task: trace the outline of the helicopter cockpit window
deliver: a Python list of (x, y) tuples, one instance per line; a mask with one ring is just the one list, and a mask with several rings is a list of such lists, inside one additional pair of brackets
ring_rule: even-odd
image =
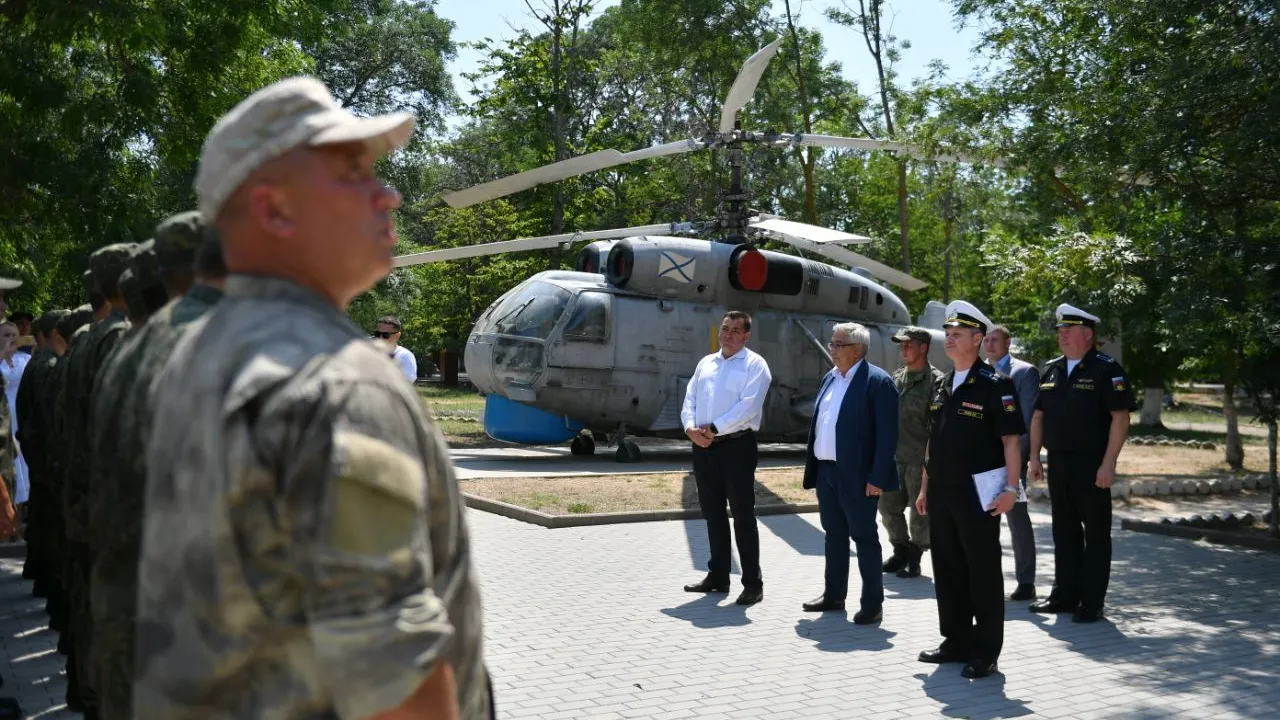
[(573, 313), (564, 330), (564, 339), (576, 342), (603, 342), (608, 339), (609, 319), (609, 305), (611, 296), (605, 293), (583, 292), (579, 297)]
[(572, 296), (570, 292), (558, 286), (543, 282), (531, 282), (519, 292), (514, 294), (491, 314), (494, 333), (546, 340), (564, 312)]

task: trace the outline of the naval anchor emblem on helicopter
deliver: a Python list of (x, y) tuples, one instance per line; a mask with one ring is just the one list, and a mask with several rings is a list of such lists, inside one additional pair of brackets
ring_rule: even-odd
[[(758, 436), (763, 441), (803, 441), (809, 427), (819, 381), (832, 365), (824, 342), (838, 322), (857, 321), (871, 329), (870, 361), (891, 370), (900, 364), (890, 339), (899, 328), (912, 323), (905, 303), (877, 279), (911, 291), (926, 287), (924, 282), (847, 249), (846, 245), (870, 242), (866, 237), (785, 219), (749, 209), (743, 182), (746, 147), (787, 148), (807, 146), (877, 150), (920, 156), (916, 149), (898, 142), (822, 135), (763, 133), (741, 130), (736, 114), (750, 100), (766, 67), (782, 42), (778, 39), (747, 60), (725, 99), (718, 129), (706, 135), (626, 153), (605, 149), (445, 195), (445, 203), (461, 208), (547, 183), (626, 163), (711, 148), (723, 150), (731, 173), (716, 218), (503, 241), (396, 257), (397, 266), (554, 247), (587, 240), (572, 271), (541, 271), (505, 293), (480, 316), (467, 341), (463, 360), (472, 383), (486, 395), (485, 431), (496, 439), (525, 444), (570, 443), (574, 454), (592, 454), (599, 439), (617, 447), (617, 460), (632, 463), (641, 457), (632, 436), (684, 438), (679, 414), (687, 381), (701, 357), (716, 350), (716, 330), (726, 309), (745, 310), (754, 316), (751, 347), (769, 362), (773, 375)], [(937, 367), (950, 367), (941, 349), (941, 304), (932, 302), (916, 324), (936, 329), (929, 360)], [(755, 247), (758, 239), (776, 240), (851, 269)], [(972, 162), (954, 153), (929, 157), (946, 161)]]

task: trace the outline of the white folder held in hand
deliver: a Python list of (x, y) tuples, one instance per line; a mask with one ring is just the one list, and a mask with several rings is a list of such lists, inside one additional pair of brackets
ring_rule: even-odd
[[(972, 475), (982, 509), (990, 508), (996, 497), (1002, 493), (1007, 485), (1008, 473), (1006, 467), (1001, 467)], [(1017, 486), (1018, 490), (1017, 502), (1027, 502), (1025, 491), (1020, 481)]]

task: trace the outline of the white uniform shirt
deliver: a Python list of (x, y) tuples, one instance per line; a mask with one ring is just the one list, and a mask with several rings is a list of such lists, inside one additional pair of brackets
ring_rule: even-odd
[(970, 370), (968, 369), (961, 371), (957, 369), (954, 373), (951, 390), (953, 394), (957, 388), (965, 381)]
[(687, 386), (681, 413), (681, 420), (686, 430), (714, 423), (718, 434), (723, 435), (748, 429), (758, 431), (761, 425), (763, 404), (771, 381), (771, 375), (767, 362), (758, 354), (745, 347), (733, 356), (725, 359), (720, 351), (704, 357), (697, 366)]
[(829, 372), (832, 378), (818, 404), (818, 414), (814, 444), (814, 455), (819, 460), (837, 461), (836, 428), (843, 400), (854, 376), (864, 361), (860, 360), (843, 376), (836, 368)]
[(416, 359), (413, 353), (404, 347), (397, 345), (393, 353), (392, 357), (398, 365), (402, 373), (410, 383), (414, 383), (417, 379), (417, 366)]

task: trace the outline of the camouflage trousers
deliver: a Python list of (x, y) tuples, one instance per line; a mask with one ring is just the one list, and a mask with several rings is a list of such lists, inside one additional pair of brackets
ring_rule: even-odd
[(132, 692), (135, 615), (132, 588), (123, 587), (122, 583), (105, 581), (95, 567), (91, 595), (93, 635), (90, 652), (89, 664), (93, 673), (91, 683), (97, 697), (100, 716), (104, 718), (132, 718)]
[[(923, 470), (923, 466), (918, 464), (897, 464), (901, 489), (881, 494), (878, 507), (882, 522), (888, 533), (891, 544), (897, 546), (911, 543), (925, 549), (929, 548), (930, 542), (928, 518), (920, 515), (915, 508), (915, 502), (920, 492)], [(904, 511), (909, 513), (910, 523), (904, 518)]]
[(91, 612), (89, 579), (91, 554), (88, 545), (70, 541), (67, 545), (66, 588), (68, 609), (67, 626), (71, 633), (71, 652), (68, 657), (68, 665), (74, 664), (77, 681), (75, 695), (87, 708), (97, 708), (97, 700), (93, 685), (93, 676), (90, 658), (93, 625)]

